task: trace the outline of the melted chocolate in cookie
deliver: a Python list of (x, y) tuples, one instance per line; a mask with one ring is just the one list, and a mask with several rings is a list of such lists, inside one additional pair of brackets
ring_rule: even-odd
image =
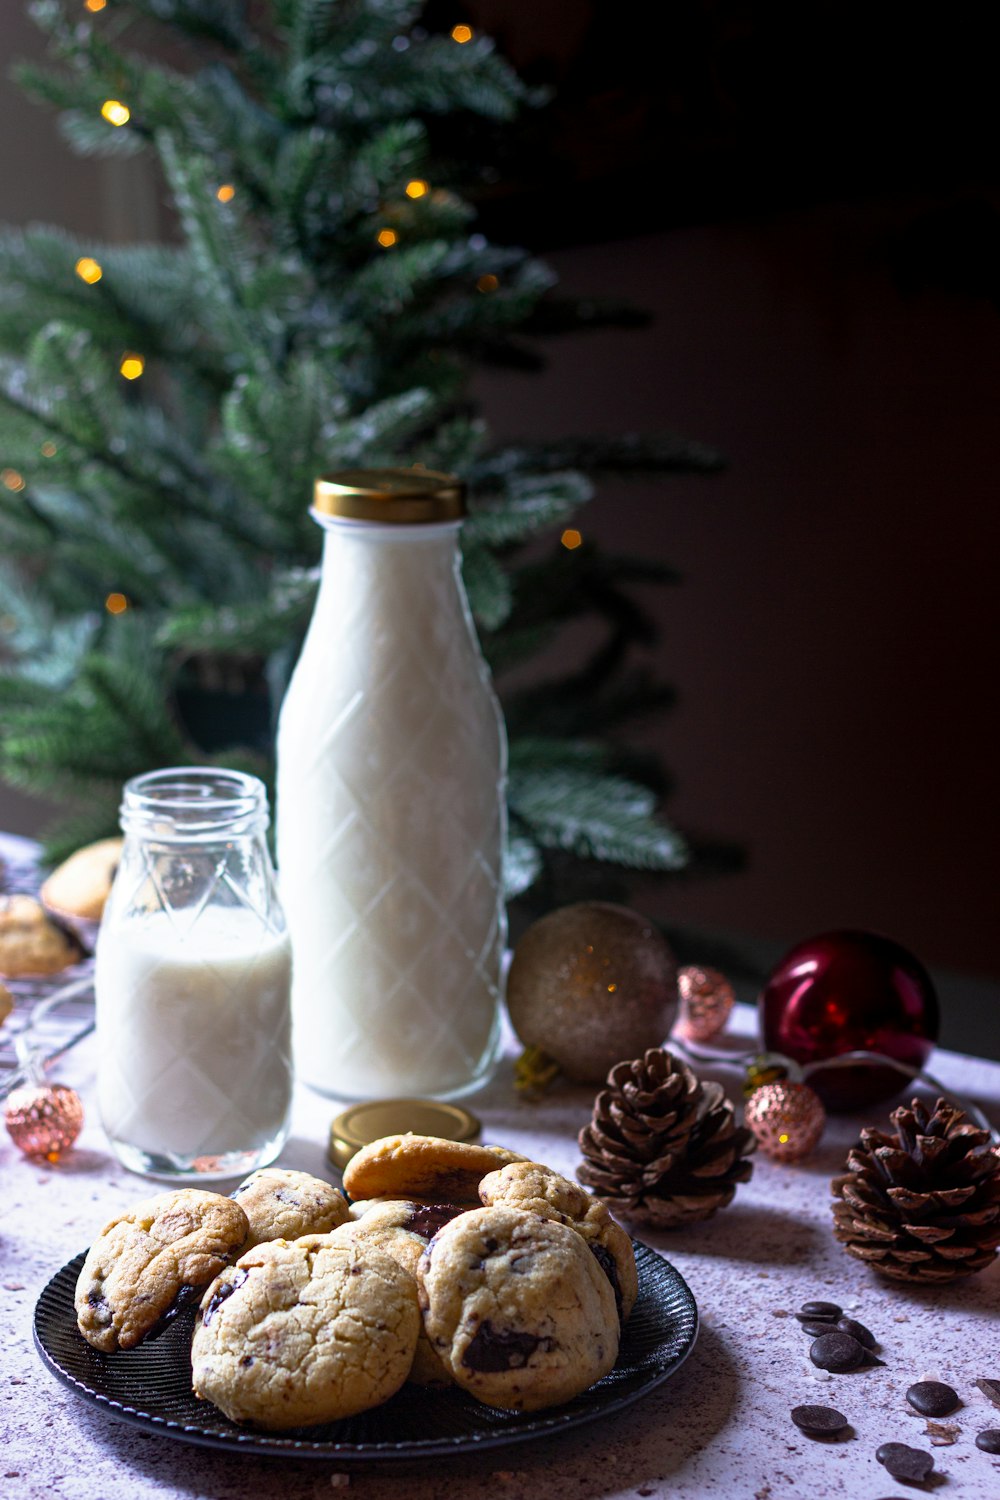
[(414, 1204), (412, 1213), (403, 1227), (429, 1240), (437, 1231), (463, 1211), (460, 1206), (449, 1203)]
[(230, 1296), (246, 1281), (248, 1273), (244, 1268), (235, 1272), (231, 1281), (224, 1283), (213, 1295), (204, 1311), (202, 1318), (203, 1325), (207, 1326), (218, 1309), (226, 1299)]
[(607, 1277), (614, 1293), (619, 1322), (622, 1323), (623, 1311), (623, 1299), (617, 1264), (612, 1254), (602, 1245), (592, 1242), (590, 1246), (591, 1250)]
[(469, 1369), (489, 1373), (524, 1367), (534, 1352), (540, 1347), (546, 1352), (552, 1348), (552, 1340), (540, 1337), (524, 1331), (495, 1329), (488, 1319), (481, 1324), (462, 1357), (462, 1361)]

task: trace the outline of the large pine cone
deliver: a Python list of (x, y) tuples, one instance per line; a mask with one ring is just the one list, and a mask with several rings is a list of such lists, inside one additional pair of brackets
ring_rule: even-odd
[(664, 1049), (650, 1049), (640, 1059), (618, 1063), (607, 1076), (606, 1087), (596, 1098), (591, 1123), (580, 1132), (579, 1141), (584, 1160), (576, 1176), (622, 1217), (660, 1227), (673, 1227), (706, 1219), (730, 1202), (738, 1184), (750, 1178), (753, 1164), (746, 1159), (757, 1145), (750, 1131), (736, 1125), (734, 1108), (717, 1082), (702, 1083), (686, 1065)]
[(860, 1143), (848, 1156), (849, 1173), (833, 1180), (835, 1235), (848, 1251), (884, 1276), (903, 1281), (940, 1283), (983, 1269), (995, 1259), (1000, 1241), (1000, 1149), (993, 1145), (989, 1132), (973, 1124), (960, 1109), (939, 1098), (931, 1114), (916, 1100), (891, 1112), (895, 1136), (873, 1129), (862, 1129)]

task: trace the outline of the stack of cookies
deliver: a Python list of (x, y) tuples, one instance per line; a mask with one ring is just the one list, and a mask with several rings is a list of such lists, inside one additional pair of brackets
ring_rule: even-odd
[(620, 1329), (638, 1294), (632, 1242), (599, 1202), (565, 1177), (503, 1149), (407, 1134), (372, 1142), (351, 1161), (344, 1174), (346, 1197), (316, 1178), (274, 1167), (255, 1173), (229, 1198), (194, 1189), (163, 1193), (109, 1224), (87, 1255), (75, 1296), (82, 1336), (103, 1352), (128, 1349), (162, 1328), (186, 1297), (201, 1296), (191, 1351), (194, 1391), (236, 1421), (276, 1431), (342, 1419), (386, 1401), (408, 1380), (427, 1386), (456, 1385), (487, 1405), (526, 1412), (565, 1402), (607, 1374), (617, 1359)]

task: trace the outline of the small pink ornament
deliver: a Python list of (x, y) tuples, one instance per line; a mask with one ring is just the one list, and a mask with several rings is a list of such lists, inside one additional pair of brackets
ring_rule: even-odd
[(43, 1157), (53, 1162), (72, 1147), (80, 1132), (83, 1122), (83, 1107), (79, 1095), (70, 1087), (56, 1083), (29, 1083), (11, 1091), (6, 1102), (4, 1116), (7, 1130), (14, 1144), (29, 1157)]
[(752, 1131), (764, 1153), (776, 1160), (788, 1163), (797, 1161), (807, 1156), (819, 1142), (826, 1122), (825, 1110), (816, 1092), (809, 1085), (782, 1080), (764, 1084), (752, 1091), (745, 1107), (745, 1124)]
[(676, 1030), (682, 1039), (697, 1042), (708, 1042), (724, 1028), (735, 1002), (733, 989), (726, 977), (715, 969), (697, 966), (685, 966), (678, 971), (678, 988), (680, 1000), (680, 1017)]

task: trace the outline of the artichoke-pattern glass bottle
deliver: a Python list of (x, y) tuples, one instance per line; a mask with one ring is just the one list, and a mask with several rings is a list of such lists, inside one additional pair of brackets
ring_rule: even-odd
[(346, 1099), (381, 1098), (402, 1094), (459, 1095), (482, 1083), (492, 1070), (500, 1039), (500, 964), (507, 932), (500, 871), (505, 828), (506, 737), (462, 583), (459, 538), (465, 492), (454, 478), (419, 470), (357, 471), (317, 480), (313, 515), (325, 530), (322, 576), (313, 618), (282, 708), (278, 733), (277, 840), (279, 879), (292, 939), (296, 1070), (301, 1078), (321, 1092)]

